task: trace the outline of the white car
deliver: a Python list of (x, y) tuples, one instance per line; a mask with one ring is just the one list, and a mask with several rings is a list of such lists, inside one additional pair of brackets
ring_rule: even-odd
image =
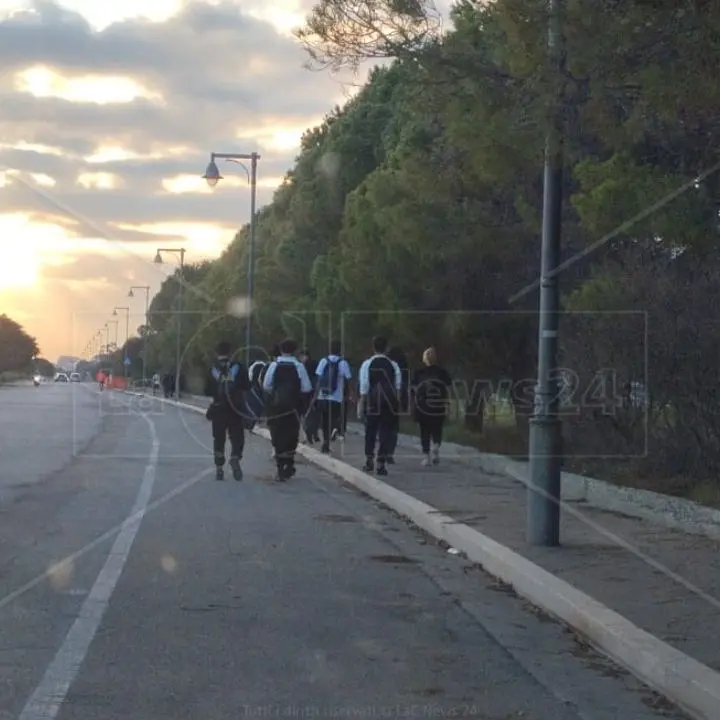
[(70, 376), (70, 382), (80, 382), (81, 380), (81, 375), (76, 372), (72, 372)]
[(54, 379), (54, 382), (68, 383), (69, 379), (67, 374), (63, 372), (59, 373), (57, 373)]

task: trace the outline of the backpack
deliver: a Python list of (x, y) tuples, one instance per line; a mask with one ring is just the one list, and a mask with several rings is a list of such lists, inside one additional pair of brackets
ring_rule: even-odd
[(341, 358), (334, 360), (326, 359), (326, 363), (318, 384), (318, 390), (329, 396), (334, 394), (338, 388), (340, 373), (340, 368)]
[(236, 393), (235, 390), (236, 380), (241, 367), (237, 364), (229, 361), (225, 361), (213, 367), (211, 371), (212, 375), (215, 380), (215, 391), (214, 402), (217, 407), (228, 408), (233, 407), (233, 399)]
[(368, 372), (370, 385), (368, 396), (368, 407), (373, 411), (389, 410), (393, 412), (397, 411), (399, 403), (395, 380), (394, 368), (390, 359), (385, 356), (379, 356), (373, 360)]
[(271, 408), (270, 412), (273, 416), (299, 411), (301, 396), (301, 383), (298, 371), (294, 363), (284, 362), (277, 362), (272, 379), (272, 388), (269, 394)]

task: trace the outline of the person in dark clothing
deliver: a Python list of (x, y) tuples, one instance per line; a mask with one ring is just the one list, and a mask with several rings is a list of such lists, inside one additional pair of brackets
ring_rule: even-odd
[[(312, 401), (303, 420), (303, 426), (308, 444), (311, 445), (320, 441), (320, 428), (322, 417), (321, 409), (316, 402)], [(304, 365), (311, 382), (315, 386), (317, 362), (314, 362), (308, 349), (303, 349), (298, 356), (299, 361)]]
[(242, 480), (241, 461), (244, 449), (246, 413), (245, 393), (251, 389), (247, 371), (241, 363), (231, 360), (231, 345), (227, 342), (221, 342), (216, 346), (217, 359), (209, 370), (205, 385), (205, 395), (213, 399), (205, 417), (212, 422), (213, 448), (217, 480), (224, 480), (225, 450), (226, 441), (229, 437), (231, 447), (230, 464), (235, 480)]
[(409, 368), (406, 356), (403, 350), (396, 345), (388, 350), (387, 356), (396, 363), (400, 369), (402, 380), (402, 384), (399, 396), (399, 411), (394, 416), (393, 425), (388, 446), (388, 451), (387, 464), (394, 464), (394, 456), (398, 443), (400, 428), (400, 419), (402, 415), (407, 413), (409, 408), (409, 397), (410, 375)]
[[(378, 475), (387, 475), (386, 465), (395, 419), (399, 409), (399, 397), (402, 385), (402, 378), (399, 366), (386, 355), (387, 341), (384, 337), (378, 336), (373, 339), (373, 355), (362, 364), (358, 374), (360, 401), (358, 405), (358, 416), (365, 418), (365, 448), (366, 462), (363, 469), (366, 473), (375, 470)], [(377, 457), (375, 453), (377, 443)]]
[(299, 440), (300, 426), (300, 418), (304, 415), (311, 396), (313, 387), (304, 365), (294, 356), (297, 346), (293, 340), (287, 339), (280, 344), (281, 355), (270, 364), (264, 378), (263, 387), (266, 394), (266, 402), (268, 425), (275, 454), (277, 469), (277, 479), (281, 481), (287, 480), (295, 474), (295, 454)]
[(437, 355), (434, 348), (427, 348), (423, 354), (423, 367), (414, 373), (411, 385), (415, 420), (419, 423), (422, 451), (424, 456), (423, 466), (435, 465), (439, 463), (439, 455), (443, 428), (447, 413), (448, 403), (452, 381), (447, 371), (438, 364)]
[(163, 375), (162, 382), (164, 396), (166, 399), (171, 397), (173, 393), (174, 387), (173, 377), (170, 373), (166, 373)]

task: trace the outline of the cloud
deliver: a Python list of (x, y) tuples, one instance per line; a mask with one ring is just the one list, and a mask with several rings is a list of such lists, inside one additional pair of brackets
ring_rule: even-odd
[(260, 152), (258, 205), (266, 204), (296, 157), (300, 135), (346, 98), (356, 81), (344, 86), (337, 78), (303, 69), (305, 55), (287, 30), (311, 8), (314, 0), (178, 1), (179, 10), (172, 16), (172, 1), (163, 4), (164, 23), (132, 16), (112, 23), (113, 17), (137, 13), (143, 4), (135, 0), (102, 10), (105, 4), (86, 0), (62, 0), (64, 4), (91, 9), (93, 25), (81, 14), (45, 0), (35, 0), (31, 11), (17, 12), (0, 20), (0, 226), (10, 229), (19, 247), (30, 237), (40, 282), (33, 287), (0, 287), (3, 308), (21, 312), (49, 355), (73, 351), (78, 323), (88, 332), (108, 305), (123, 304), (129, 276), (141, 278), (155, 290), (170, 270), (150, 264), (156, 246), (187, 247), (189, 263), (218, 255), (249, 217), (250, 197), (243, 168), (221, 163), (221, 172), (229, 178), (209, 194), (198, 181), (212, 152)]
[[(239, 199), (242, 189), (235, 187), (231, 195), (220, 189), (213, 195), (172, 195), (167, 190), (171, 178), (202, 173), (210, 151), (260, 151), (261, 203), (270, 200), (269, 186), (277, 184), (294, 160), (300, 135), (343, 98), (343, 86), (328, 76), (303, 70), (304, 51), (290, 38), (278, 32), (270, 22), (256, 19), (228, 0), (215, 4), (188, 1), (177, 14), (161, 24), (135, 19), (114, 23), (99, 33), (80, 15), (47, 2), (36, 2), (33, 12), (17, 13), (0, 22), (0, 102), (4, 110), (0, 117), (0, 167), (44, 174), (55, 181), (54, 196), (86, 215), (91, 210), (99, 221), (202, 220), (241, 223), (247, 221), (249, 211)], [(28, 210), (28, 194), (5, 187), (2, 207)], [(89, 164), (88, 158), (103, 148), (121, 150), (127, 159)], [(310, 6), (287, 3), (286, 17), (297, 17)], [(88, 182), (99, 173), (115, 177), (115, 190), (100, 182)]]

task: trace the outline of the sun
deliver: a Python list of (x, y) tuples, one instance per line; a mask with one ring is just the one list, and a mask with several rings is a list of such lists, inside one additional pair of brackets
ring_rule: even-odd
[(25, 289), (34, 287), (38, 281), (39, 273), (38, 263), (32, 246), (19, 245), (12, 247), (10, 243), (0, 242), (0, 249), (2, 253), (0, 257), (0, 290)]

